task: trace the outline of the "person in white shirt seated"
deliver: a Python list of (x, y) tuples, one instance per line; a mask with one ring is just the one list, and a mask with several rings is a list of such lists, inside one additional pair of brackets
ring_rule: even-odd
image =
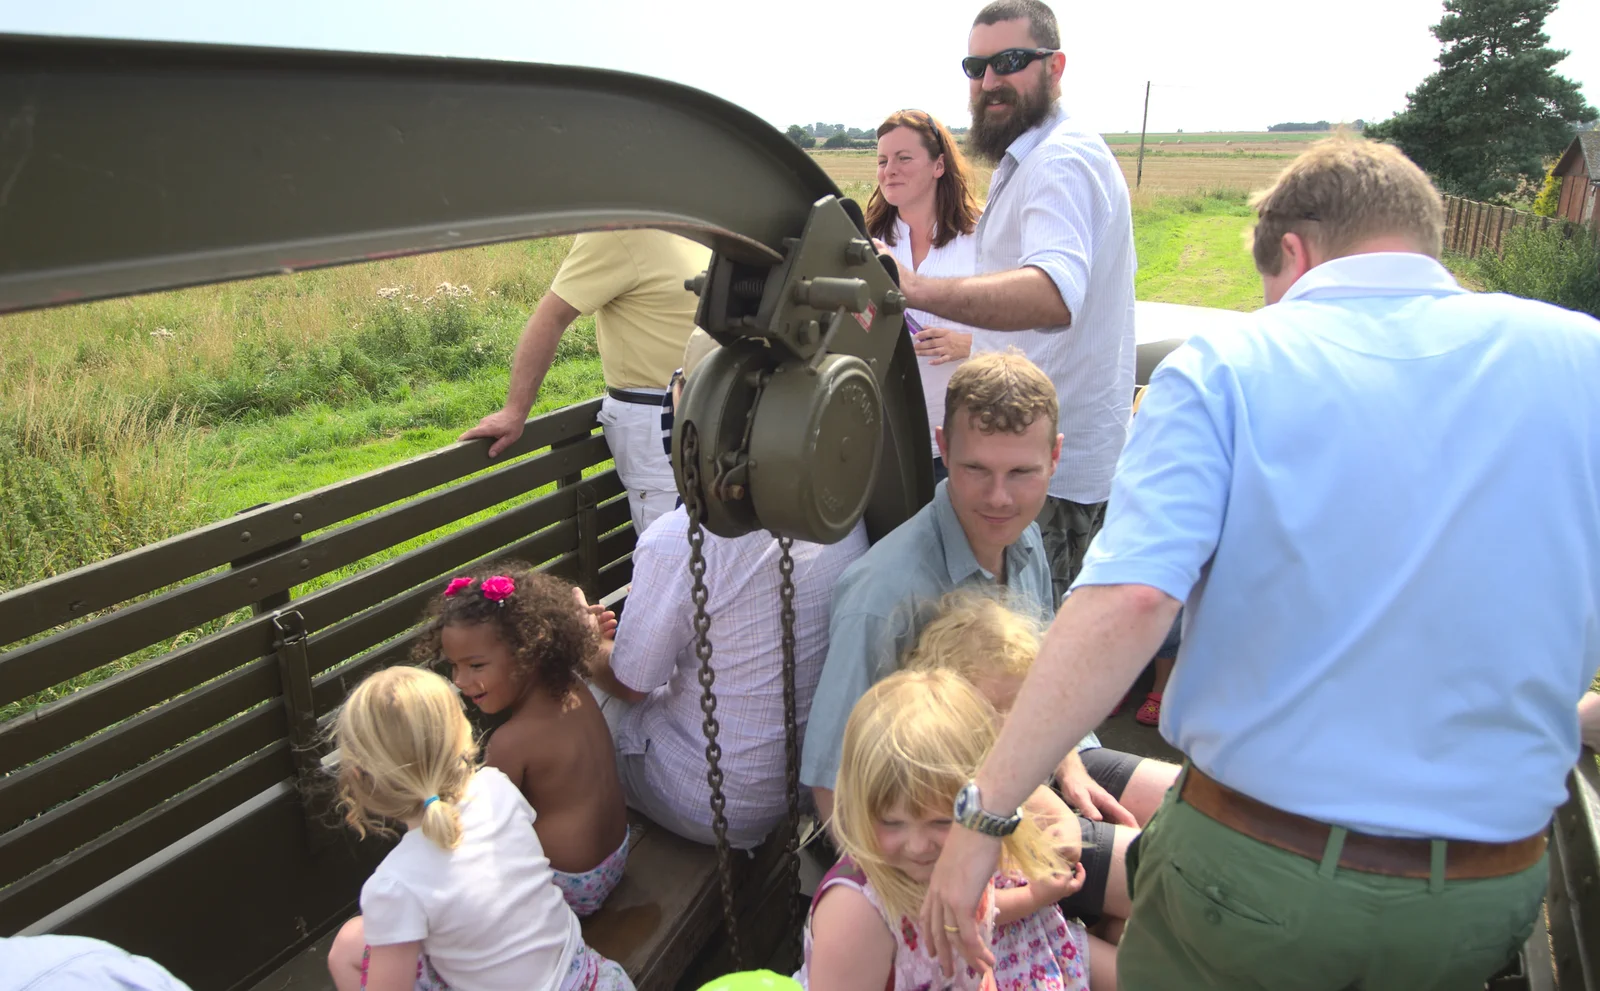
[[(591, 686), (614, 733), (619, 773), (628, 804), (668, 830), (696, 842), (714, 843), (694, 628), (687, 511), (681, 504), (644, 531), (633, 553), (633, 581), (614, 639), (603, 640), (591, 671)], [(728, 842), (736, 849), (753, 849), (787, 816), (779, 543), (765, 530), (729, 539), (706, 531), (703, 546), (715, 679)], [(793, 543), (797, 740), (803, 740), (811, 704), (827, 652), (831, 593), (845, 569), (868, 549), (863, 523), (832, 545)], [(674, 375), (674, 399), (681, 395), (682, 384), (717, 345), (703, 330), (695, 330), (686, 349), (682, 379)]]
[[(922, 110), (902, 110), (890, 115), (878, 128), (877, 188), (869, 199), (865, 215), (869, 232), (894, 259), (902, 272), (944, 278), (973, 276), (977, 271), (976, 229), (979, 216), (974, 175), (954, 138), (942, 123)], [(970, 353), (974, 327), (913, 308), (906, 311), (907, 330), (913, 334), (927, 411), (936, 482), (948, 475), (932, 437), (933, 427), (944, 422), (944, 399), (950, 377)]]
[(64, 935), (0, 937), (0, 988), (4, 991), (154, 991), (189, 991), (188, 987), (153, 960), (132, 954), (112, 944), (88, 937)]

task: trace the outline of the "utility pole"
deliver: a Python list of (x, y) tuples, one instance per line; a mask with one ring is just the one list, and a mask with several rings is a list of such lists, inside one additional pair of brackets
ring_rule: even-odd
[(1144, 115), (1141, 127), (1141, 134), (1136, 177), (1136, 190), (1140, 187), (1142, 180), (1142, 169), (1145, 151), (1145, 139), (1148, 120), (1148, 114), (1150, 91), (1150, 81), (1147, 81), (1144, 109)]

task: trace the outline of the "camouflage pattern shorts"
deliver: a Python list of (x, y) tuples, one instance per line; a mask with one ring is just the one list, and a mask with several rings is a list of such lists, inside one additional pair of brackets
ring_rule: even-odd
[(1061, 601), (1080, 570), (1090, 543), (1103, 524), (1105, 518), (1106, 502), (1086, 505), (1050, 495), (1037, 518), (1042, 532), (1043, 542), (1051, 573), (1054, 599), (1053, 609), (1059, 609)]

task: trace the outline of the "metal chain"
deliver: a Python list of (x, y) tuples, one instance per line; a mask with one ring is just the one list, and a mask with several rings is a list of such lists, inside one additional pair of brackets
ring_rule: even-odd
[(715, 673), (711, 665), (712, 647), (709, 637), (710, 619), (706, 609), (708, 591), (704, 580), (706, 567), (703, 551), (704, 535), (698, 457), (698, 433), (692, 420), (682, 423), (682, 445), (681, 450), (685, 505), (689, 523), (690, 571), (693, 580), (691, 597), (694, 605), (695, 654), (699, 662), (698, 679), (702, 689), (701, 707), (705, 717), (702, 726), (706, 741), (707, 779), (709, 786), (725, 925), (733, 970), (742, 970), (742, 956), (735, 912), (731, 856), (727, 838), (726, 800), (723, 791), (724, 775), (720, 768), (721, 748), (717, 741), (720, 730), (715, 714), (717, 701), (714, 691)]
[(797, 959), (802, 950), (799, 907), (800, 903), (799, 810), (800, 804), (796, 672), (794, 561), (792, 555), (793, 538), (778, 537), (781, 553), (779, 565), (782, 636), (782, 669), (789, 835), (786, 850), (789, 895), (788, 932)]

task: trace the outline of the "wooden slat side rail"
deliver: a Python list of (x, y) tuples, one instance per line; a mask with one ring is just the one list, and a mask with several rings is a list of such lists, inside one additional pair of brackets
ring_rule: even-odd
[(12, 643), (58, 625), (69, 623), (111, 606), (228, 564), (251, 547), (266, 547), (310, 533), (559, 442), (591, 433), (601, 400), (595, 399), (530, 419), (520, 440), (492, 462), (485, 456), (488, 441), (462, 443), (286, 500), (0, 595), (0, 644)]
[(13, 933), (166, 847), (293, 774), (286, 739), (186, 793), (105, 834), (57, 862), (0, 891), (0, 933)]
[(0, 779), (0, 830), (11, 828), (133, 768), (151, 758), (258, 705), (277, 698), (281, 691), (275, 661), (255, 660), (239, 670), (124, 723), (85, 742)]
[[(171, 653), (149, 661), (0, 726), (0, 773), (14, 770), (248, 661), (271, 652), (273, 637), (270, 619), (260, 617), (235, 625)], [(549, 550), (549, 558), (576, 549), (574, 524), (568, 519), (575, 511), (575, 498), (571, 491), (556, 491), (293, 601), (311, 628), (322, 628), (382, 602), (384, 610), (412, 610), (409, 620), (388, 630), (393, 633), (415, 622), (428, 595), (425, 583), (465, 563), (487, 562), (485, 556), (524, 535), (557, 525), (566, 527), (575, 538)], [(586, 481), (602, 493), (621, 491), (620, 481), (612, 469)], [(346, 657), (377, 641), (370, 640), (347, 648)], [(397, 599), (391, 598), (411, 588), (417, 591)]]
[[(0, 828), (9, 828), (51, 810), (56, 805), (146, 761), (179, 742), (246, 709), (281, 695), (281, 681), (275, 677), (276, 661), (259, 660), (230, 675), (0, 781)], [(399, 607), (385, 606), (310, 637), (306, 643), (312, 671), (320, 672), (352, 654), (354, 643), (382, 641), (394, 632), (412, 631), (366, 658), (364, 671), (406, 659), (417, 636), (415, 628), (421, 605), (400, 598)], [(77, 802), (108, 802), (131, 786), (124, 779), (103, 785)], [(552, 552), (560, 545), (547, 532), (515, 546), (515, 550)], [(140, 780), (150, 805), (199, 779), (184, 780), (167, 793), (150, 793), (155, 780)], [(436, 582), (412, 592), (411, 598), (424, 602), (436, 593)], [(601, 543), (621, 547), (632, 531), (625, 528)], [(371, 626), (376, 618), (384, 625), (352, 637), (351, 633)], [(327, 711), (326, 687), (319, 713)], [(617, 515), (620, 510), (608, 506), (605, 515)], [(116, 819), (100, 819), (102, 828)], [(243, 718), (260, 718), (260, 711)]]
[(257, 619), (235, 625), (164, 656), (149, 661), (0, 725), (0, 773), (13, 771), (64, 748), (149, 707), (176, 696), (187, 689), (224, 674), (271, 651), (272, 631), (270, 620)]
[(215, 618), (247, 606), (267, 594), (296, 585), (552, 482), (572, 468), (602, 462), (610, 455), (601, 436), (531, 458), (312, 538), (284, 553), (198, 581), (9, 652), (0, 656), (0, 703), (14, 701)]
[[(314, 668), (323, 672), (312, 681), (317, 714), (322, 717), (335, 709), (362, 678), (384, 666), (408, 661), (414, 646), (420, 635), (420, 629), (412, 627), (405, 634), (342, 664), (335, 659), (331, 668), (322, 645), (337, 641), (346, 627), (335, 627), (312, 637), (308, 642)], [(575, 547), (576, 521), (568, 521), (484, 561), (505, 559), (538, 560), (547, 558), (553, 537), (561, 537)], [(560, 573), (564, 565), (569, 572), (575, 570), (576, 553), (568, 553), (540, 568), (550, 573)], [(620, 589), (621, 583), (612, 584), (619, 572), (612, 570), (602, 571), (600, 586), (604, 595)], [(350, 621), (351, 625), (360, 623), (362, 618)], [(620, 514), (627, 515), (625, 502)]]
[[(369, 648), (400, 661), (405, 660), (420, 633), (418, 622), (428, 602), (439, 593), (441, 583), (432, 582), (383, 605), (314, 635), (307, 644), (313, 671), (321, 674), (356, 656)], [(547, 561), (570, 553), (576, 549), (576, 524), (569, 520), (548, 529), (512, 548)], [(462, 569), (470, 570), (510, 555), (498, 552)], [(328, 711), (328, 705), (318, 705), (319, 714)]]
[(287, 730), (283, 707), (269, 704), (189, 742), (26, 823), (0, 835), (0, 888), (89, 842), (118, 825), (176, 795), (258, 751), (284, 740)]
[(1557, 812), (1552, 828), (1550, 889), (1547, 901), (1551, 944), (1560, 988), (1593, 991), (1600, 988), (1600, 774), (1591, 751), (1584, 750), (1569, 783), (1569, 799)]
[[(513, 518), (507, 522), (497, 517), (479, 526), (496, 525), (493, 540), (474, 540), (471, 547), (480, 553), (470, 559), (454, 553), (448, 566), (430, 569), (425, 582), (411, 586), (407, 592), (387, 598), (381, 605), (340, 623), (337, 635), (331, 629), (312, 637), (313, 671), (320, 672), (355, 653), (415, 626), (431, 599), (441, 591), (447, 574), (485, 566), (500, 560), (522, 560), (539, 567), (578, 548), (577, 522), (569, 518), (551, 527), (519, 527)], [(544, 499), (559, 499), (562, 508), (574, 508), (575, 502), (571, 490), (559, 490)], [(600, 478), (603, 488), (621, 487), (614, 472), (607, 472)], [(530, 533), (548, 538), (512, 544), (510, 540)], [(628, 519), (624, 501), (623, 519)]]

